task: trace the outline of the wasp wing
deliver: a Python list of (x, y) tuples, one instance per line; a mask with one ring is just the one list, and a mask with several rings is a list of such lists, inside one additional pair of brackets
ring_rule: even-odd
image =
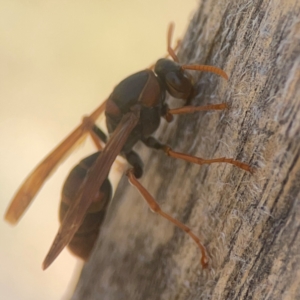
[(79, 190), (78, 195), (73, 205), (69, 209), (52, 244), (52, 245), (43, 263), (43, 269), (45, 269), (53, 262), (63, 249), (72, 239), (74, 235), (82, 223), (93, 198), (95, 197), (90, 196), (98, 193), (100, 188), (107, 176), (114, 161), (121, 151), (134, 127), (136, 126), (139, 120), (140, 110), (138, 106), (137, 109), (128, 113), (124, 116), (96, 161), (93, 167), (89, 171)]
[[(27, 178), (18, 191), (11, 202), (9, 207), (5, 215), (5, 220), (12, 224), (16, 224), (28, 207), (32, 201), (35, 196), (41, 188), (43, 184), (50, 175), (55, 169), (71, 151), (75, 145), (79, 144), (82, 139), (85, 138), (87, 133), (90, 128), (83, 123), (76, 128), (71, 134), (48, 155), (33, 171)], [(96, 120), (105, 108), (106, 100), (88, 117), (91, 122), (95, 122)]]

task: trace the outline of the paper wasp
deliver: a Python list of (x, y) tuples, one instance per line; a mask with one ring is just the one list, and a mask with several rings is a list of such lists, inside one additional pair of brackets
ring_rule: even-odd
[[(43, 265), (45, 270), (55, 259), (67, 244), (72, 252), (84, 259), (88, 259), (98, 235), (112, 192), (111, 186), (107, 178), (112, 165), (118, 155), (122, 155), (132, 167), (126, 173), (131, 184), (136, 187), (145, 199), (152, 210), (167, 219), (186, 232), (196, 242), (202, 254), (201, 263), (204, 268), (208, 266), (208, 256), (205, 249), (200, 240), (188, 227), (161, 210), (159, 206), (151, 195), (137, 180), (143, 173), (143, 164), (137, 153), (132, 150), (133, 146), (139, 141), (143, 142), (146, 146), (163, 151), (169, 156), (201, 165), (219, 162), (229, 163), (251, 173), (251, 168), (248, 164), (229, 158), (204, 159), (173, 151), (170, 147), (161, 143), (151, 136), (159, 126), (161, 116), (171, 123), (173, 114), (183, 114), (209, 110), (222, 110), (228, 108), (225, 103), (202, 106), (186, 106), (176, 109), (169, 109), (165, 102), (166, 92), (176, 98), (182, 99), (188, 103), (195, 94), (194, 85), (191, 76), (184, 70), (191, 70), (212, 72), (228, 80), (226, 73), (217, 67), (202, 65), (190, 65), (180, 64), (175, 51), (171, 46), (171, 42), (173, 31), (172, 23), (169, 28), (167, 41), (169, 54), (173, 60), (165, 58), (159, 59), (154, 66), (134, 74), (126, 78), (117, 85), (107, 100), (102, 104), (89, 116), (84, 118), (82, 123), (55, 149), (46, 157), (28, 177), (18, 191), (11, 203), (5, 216), (6, 220), (13, 224), (17, 223), (45, 181), (57, 166), (83, 136), (90, 134), (98, 149), (96, 153), (82, 160), (71, 172), (64, 185), (60, 212), (61, 226), (45, 259)], [(95, 125), (97, 119), (104, 111), (109, 138)]]

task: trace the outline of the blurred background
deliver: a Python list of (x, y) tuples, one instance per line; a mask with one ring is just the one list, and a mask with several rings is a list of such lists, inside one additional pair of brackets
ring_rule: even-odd
[[(182, 37), (198, 4), (197, 0), (141, 0), (119, 1), (114, 0), (82, 1), (26, 1), (2, 0), (0, 6), (0, 134), (1, 141), (0, 152), (0, 211), (3, 216), (11, 199), (19, 186), (32, 169), (76, 126), (80, 123), (82, 116), (91, 112), (109, 95), (116, 84), (128, 75), (147, 67), (166, 54), (166, 34), (168, 25), (172, 20), (176, 24), (175, 39)], [(91, 142), (87, 141), (57, 170), (38, 195), (35, 201), (16, 227), (12, 227), (1, 219), (0, 224), (1, 245), (0, 250), (0, 298), (13, 300), (58, 299), (68, 299), (76, 282), (82, 264), (65, 249), (47, 271), (42, 271), (41, 264), (58, 229), (58, 211), (61, 187), (70, 170), (80, 159), (95, 151)]]

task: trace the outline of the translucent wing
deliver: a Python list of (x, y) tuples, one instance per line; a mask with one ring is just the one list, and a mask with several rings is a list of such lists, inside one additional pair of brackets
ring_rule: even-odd
[[(73, 147), (81, 141), (81, 139), (85, 137), (88, 132), (89, 128), (86, 124), (82, 123), (38, 165), (28, 177), (19, 189), (12, 201), (5, 215), (5, 220), (12, 224), (16, 224), (19, 220), (30, 204), (35, 196), (41, 188), (43, 184), (53, 171), (63, 160), (71, 151)], [(95, 122), (99, 115), (104, 111), (106, 102), (103, 102), (88, 118), (91, 122)]]

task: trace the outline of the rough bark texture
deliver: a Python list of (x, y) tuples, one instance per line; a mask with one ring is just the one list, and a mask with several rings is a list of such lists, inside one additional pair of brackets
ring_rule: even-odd
[(299, 0), (249, 1), (227, 1), (203, 0), (191, 23), (179, 53), (181, 62), (215, 65), (224, 69), (231, 78), (228, 82), (208, 73), (194, 74), (199, 93), (191, 104), (197, 105), (227, 101), (230, 106), (229, 110), (222, 112), (209, 112), (177, 117), (172, 124), (163, 123), (155, 136), (172, 146), (174, 150), (208, 158), (227, 156), (248, 162), (257, 169), (254, 176), (228, 164), (216, 164), (202, 167), (169, 158), (162, 153), (138, 147), (145, 164), (145, 173), (141, 181), (158, 201), (163, 209), (193, 228), (194, 232), (200, 236), (210, 255), (210, 269), (202, 270), (200, 263), (200, 253), (197, 247), (187, 235), (162, 218), (150, 212), (142, 198), (124, 177), (120, 183), (101, 233), (97, 246), (90, 260), (86, 265), (72, 299), (183, 299), (300, 299), (300, 62), (300, 4)]

